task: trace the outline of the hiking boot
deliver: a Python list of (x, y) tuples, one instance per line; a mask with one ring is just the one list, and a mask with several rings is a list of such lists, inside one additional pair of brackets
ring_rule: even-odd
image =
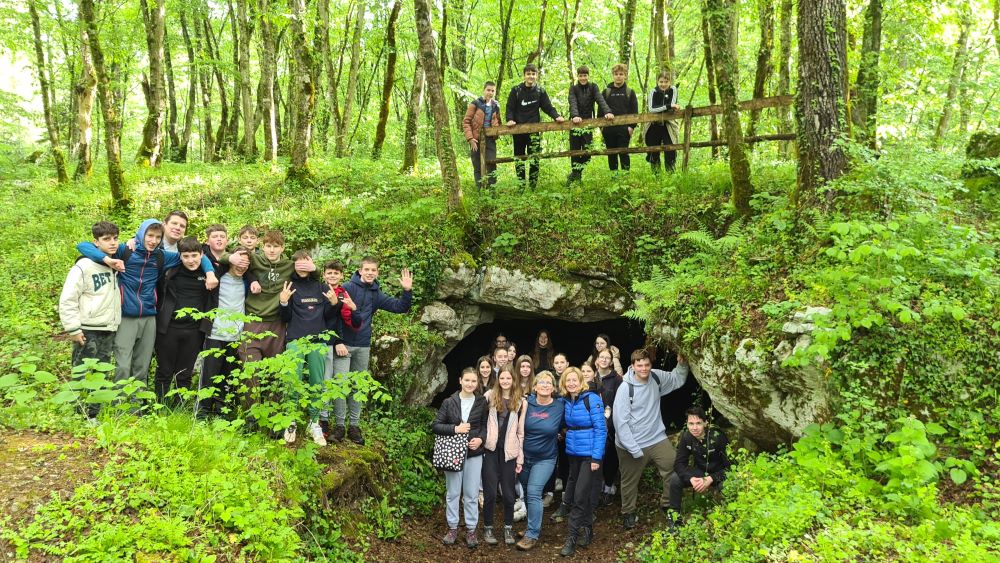
[(507, 546), (515, 544), (515, 540), (513, 535), (512, 526), (504, 526), (504, 541)]
[(623, 515), (623, 527), (628, 530), (636, 527), (638, 518), (636, 513), (631, 513)]
[(333, 427), (332, 432), (332, 437), (333, 441), (337, 442), (341, 442), (344, 438), (346, 433), (344, 426), (336, 425), (338, 426)]
[(582, 527), (579, 531), (577, 537), (576, 543), (577, 547), (584, 548), (588, 546), (592, 542), (593, 538), (593, 531), (592, 527)]
[(559, 553), (560, 556), (567, 557), (573, 556), (575, 553), (576, 542), (576, 538), (572, 535), (568, 535), (562, 548)]
[(667, 510), (667, 530), (669, 534), (675, 535), (679, 533), (680, 529), (683, 525), (683, 519), (679, 515), (675, 516), (673, 510)]
[(569, 506), (565, 503), (561, 503), (557, 511), (550, 516), (550, 519), (556, 522), (563, 522), (570, 512)]
[(552, 504), (555, 495), (551, 492), (544, 494), (542, 501), (543, 508), (547, 508)]
[(329, 421), (326, 419), (320, 419), (319, 424), (324, 434), (324, 438), (329, 438), (331, 431), (331, 427)]
[(475, 530), (468, 530), (466, 537), (466, 542), (467, 546), (471, 549), (478, 547), (479, 543), (477, 538), (477, 534)]
[(294, 422), (289, 426), (288, 426), (284, 432), (283, 436), (285, 443), (291, 445), (296, 441), (297, 433), (297, 426)]
[(458, 529), (449, 529), (447, 533), (442, 540), (445, 545), (453, 545), (456, 543), (458, 535)]
[(308, 431), (314, 442), (318, 445), (322, 447), (327, 446), (327, 442), (324, 436), (323, 430), (319, 424), (313, 422), (308, 425)]
[(496, 545), (499, 543), (497, 539), (494, 535), (492, 527), (486, 527), (484, 531), (484, 542), (489, 545)]
[(347, 433), (349, 439), (356, 444), (360, 445), (364, 445), (365, 441), (362, 435), (361, 430), (358, 426), (349, 426)]
[(528, 551), (532, 549), (536, 545), (538, 540), (527, 537), (523, 537), (516, 545), (516, 549), (523, 551)]

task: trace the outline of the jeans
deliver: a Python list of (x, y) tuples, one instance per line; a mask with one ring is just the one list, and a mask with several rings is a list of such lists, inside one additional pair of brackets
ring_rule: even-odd
[[(482, 174), (480, 158), (480, 151), (470, 151), (470, 158), (475, 177), (476, 187), (479, 188), (481, 184)], [(486, 143), (486, 160), (496, 160), (496, 137), (487, 137), (485, 141)], [(497, 165), (495, 163), (486, 165), (489, 186), (495, 186), (497, 179), (496, 173)]]
[[(683, 481), (679, 475), (675, 473), (670, 477), (668, 483), (670, 500), (669, 505), (679, 516), (681, 513), (683, 489), (688, 488), (693, 488), (690, 481)], [(717, 481), (713, 481), (710, 490), (714, 492), (721, 492), (725, 480), (724, 475)]]
[(533, 460), (525, 459), (520, 476), (520, 480), (526, 491), (527, 529), (524, 537), (537, 540), (540, 536), (543, 512), (542, 499), (542, 490), (555, 468), (556, 459)]
[(445, 471), (446, 485), (446, 519), (449, 529), (454, 529), (458, 527), (459, 519), (459, 501), (462, 500), (466, 529), (472, 531), (476, 529), (479, 520), (478, 503), (478, 494), (480, 489), (483, 457), (479, 456), (467, 458), (461, 471)]
[[(518, 134), (512, 135), (513, 141), (513, 156), (533, 155), (541, 152), (541, 135), (537, 133), (533, 134)], [(527, 184), (533, 189), (537, 186), (539, 171), (539, 160), (536, 158), (527, 159), (528, 167)], [(525, 160), (516, 160), (515, 165), (516, 175), (519, 182), (525, 182)]]
[[(350, 372), (358, 372), (368, 370), (370, 357), (370, 347), (359, 347), (347, 346), (348, 355), (344, 357), (334, 355), (332, 365), (332, 375), (338, 375)], [(354, 398), (353, 393), (350, 389), (346, 399), (334, 399), (334, 414), (337, 426), (344, 426), (346, 422), (348, 407), (350, 411), (350, 426), (359, 426), (362, 403)]]

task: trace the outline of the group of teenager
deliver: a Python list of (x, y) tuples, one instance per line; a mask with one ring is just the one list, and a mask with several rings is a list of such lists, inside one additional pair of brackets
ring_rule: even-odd
[[(441, 436), (464, 435), (468, 437), (467, 459), (459, 471), (445, 471), (447, 532), (442, 541), (449, 546), (459, 538), (460, 508), (464, 517), (466, 546), (477, 548), (480, 496), (485, 543), (515, 545), (514, 520), (515, 499), (521, 497), (526, 506), (527, 525), (515, 547), (525, 551), (533, 549), (540, 539), (544, 509), (549, 507), (561, 482), (562, 501), (550, 518), (556, 522), (567, 521), (566, 538), (559, 555), (570, 556), (593, 541), (596, 507), (611, 503), (616, 492), (620, 492), (622, 524), (626, 530), (636, 527), (638, 490), (644, 468), (653, 462), (664, 484), (659, 501), (672, 531), (681, 525), (682, 492), (687, 487), (698, 493), (720, 492), (730, 464), (726, 453), (727, 437), (719, 430), (708, 427), (706, 413), (697, 405), (686, 410), (686, 426), (676, 448), (667, 435), (660, 411), (660, 398), (684, 385), (690, 369), (682, 356), (671, 372), (652, 368), (653, 357), (648, 349), (636, 349), (629, 357), (627, 369), (623, 372), (619, 351), (603, 333), (596, 338), (592, 354), (578, 366), (571, 366), (566, 354), (556, 353), (548, 331), (540, 331), (532, 354), (516, 355), (516, 346), (500, 334), (491, 355), (482, 356), (475, 367), (465, 368), (459, 376), (459, 390), (442, 401), (431, 430)], [(503, 535), (494, 532), (494, 513), (499, 492), (503, 507)]]
[[(232, 245), (225, 225), (213, 224), (206, 228), (204, 242), (187, 235), (188, 216), (175, 210), (163, 220), (143, 220), (131, 241), (119, 242), (120, 227), (105, 220), (92, 225), (92, 240), (76, 245), (81, 255), (69, 271), (59, 301), (60, 320), (72, 344), (73, 367), (90, 358), (115, 364), (114, 381), (117, 385), (132, 379), (148, 384), (151, 361), (157, 359), (152, 385), (159, 403), (176, 404), (176, 390), (214, 388), (214, 393), (199, 393), (194, 412), (218, 416), (242, 408), (246, 413), (260, 397), (260, 377), (251, 364), (289, 350), (296, 359), (296, 373), (307, 378), (312, 391), (318, 393), (326, 380), (343, 377), (348, 390), (346, 398), (333, 400), (334, 425), (329, 424), (328, 409), (318, 409), (312, 400), (308, 411), (308, 434), (317, 444), (326, 445), (328, 438), (365, 443), (360, 427), (361, 401), (354, 393), (345, 374), (368, 370), (373, 317), (379, 309), (399, 313), (411, 309), (413, 276), (404, 268), (398, 281), (403, 290), (399, 299), (385, 294), (378, 285), (379, 260), (366, 256), (347, 282), (341, 283), (348, 272), (342, 262), (330, 261), (318, 268), (309, 251), (300, 250), (286, 257), (284, 236), (277, 230), (267, 230), (261, 237), (255, 227), (243, 226)], [(286, 442), (295, 442), (298, 428), (294, 423), (283, 432)], [(240, 385), (232, 384), (230, 377), (240, 367), (246, 372)], [(215, 314), (200, 319), (188, 314), (178, 314), (181, 310), (205, 313), (215, 310)], [(92, 403), (84, 409), (92, 421), (99, 411)], [(193, 380), (198, 356), (204, 357), (198, 379)]]
[[(597, 117), (612, 119), (616, 116), (637, 114), (639, 110), (636, 93), (626, 84), (628, 68), (624, 63), (612, 66), (612, 80), (603, 91), (590, 80), (590, 68), (581, 65), (576, 71), (577, 82), (570, 87), (568, 100), (570, 120), (574, 123)], [(496, 164), (488, 162), (496, 159), (496, 136), (485, 136), (485, 147), (479, 147), (482, 128), (501, 127), (500, 106), (496, 99), (496, 84), (490, 80), (484, 83), (483, 95), (468, 104), (463, 121), (463, 133), (470, 147), (470, 157), (477, 185), (482, 181), (480, 150), (485, 151), (487, 181), (491, 186), (496, 184)], [(542, 111), (557, 122), (565, 122), (564, 118), (553, 105), (545, 89), (538, 84), (539, 70), (533, 63), (523, 67), (523, 82), (510, 90), (505, 110), (505, 126), (540, 122)], [(646, 111), (652, 113), (672, 112), (678, 109), (676, 87), (672, 84), (670, 72), (662, 72), (657, 77), (657, 83), (646, 98)], [(677, 143), (679, 128), (674, 119), (646, 124), (644, 143), (650, 147)], [(628, 147), (635, 129), (633, 125), (610, 125), (601, 128), (605, 146), (609, 149)], [(522, 157), (541, 153), (541, 135), (537, 133), (513, 134), (513, 156)], [(531, 188), (536, 188), (539, 171), (538, 158), (532, 158), (525, 177), (525, 159), (516, 160), (517, 181), (526, 181)], [(570, 131), (570, 151), (587, 150), (593, 144), (593, 131), (579, 127)], [(648, 152), (647, 159), (655, 174), (661, 171), (661, 152), (666, 169), (673, 170), (676, 162), (676, 150)], [(590, 160), (589, 155), (573, 156), (568, 182), (581, 181), (583, 169)], [(630, 169), (630, 158), (628, 153), (608, 154), (608, 164), (611, 171)]]

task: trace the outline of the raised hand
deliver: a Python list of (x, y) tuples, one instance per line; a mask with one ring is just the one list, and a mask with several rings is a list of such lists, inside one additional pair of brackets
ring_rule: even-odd
[(279, 302), (284, 305), (288, 304), (291, 297), (296, 291), (292, 286), (292, 282), (288, 281), (283, 283), (283, 288), (279, 295)]
[(343, 304), (348, 307), (352, 311), (357, 311), (357, 306), (349, 294), (345, 291), (343, 295)]
[(332, 285), (330, 285), (330, 290), (323, 294), (332, 305), (336, 305), (338, 302), (338, 298), (334, 289)]
[(409, 269), (404, 267), (401, 271), (399, 282), (404, 291), (411, 291), (413, 284), (413, 278), (412, 274)]

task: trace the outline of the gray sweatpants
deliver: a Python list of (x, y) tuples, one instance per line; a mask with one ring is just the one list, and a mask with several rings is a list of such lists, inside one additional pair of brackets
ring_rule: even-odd
[(121, 322), (117, 331), (114, 344), (116, 364), (115, 377), (116, 382), (124, 381), (132, 377), (143, 383), (147, 383), (148, 375), (156, 338), (156, 317), (151, 315), (146, 317), (122, 317)]
[[(356, 347), (348, 346), (348, 355), (344, 357), (336, 356), (331, 347), (332, 362), (327, 363), (327, 371), (328, 377), (334, 377), (341, 374), (368, 370), (370, 358), (370, 347)], [(351, 390), (346, 399), (334, 399), (334, 413), (336, 425), (344, 426), (347, 419), (347, 410), (350, 409), (350, 426), (359, 426), (362, 404), (355, 399)]]
[(458, 527), (459, 519), (459, 502), (461, 498), (464, 515), (465, 525), (468, 531), (476, 530), (479, 518), (478, 495), (480, 491), (483, 457), (479, 455), (471, 458), (467, 458), (461, 471), (445, 471), (446, 483), (446, 519), (449, 529), (454, 529)]

